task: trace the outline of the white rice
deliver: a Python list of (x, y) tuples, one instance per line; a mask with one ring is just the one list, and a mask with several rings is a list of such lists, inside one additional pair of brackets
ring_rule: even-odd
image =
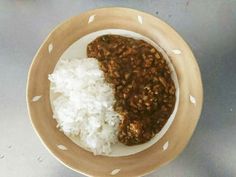
[(86, 58), (82, 59), (62, 60), (58, 65), (53, 73), (49, 75), (49, 79), (51, 82), (51, 88), (53, 93), (57, 93), (61, 94), (54, 100), (52, 102), (54, 109), (54, 113), (53, 117), (57, 120), (59, 129), (69, 136), (79, 136), (81, 142), (85, 148), (93, 152), (95, 155), (100, 154), (109, 154), (111, 151), (111, 145), (117, 142), (117, 138), (119, 119), (119, 114), (113, 110), (114, 98), (113, 89), (105, 81), (103, 72), (99, 68), (98, 60), (91, 58)]

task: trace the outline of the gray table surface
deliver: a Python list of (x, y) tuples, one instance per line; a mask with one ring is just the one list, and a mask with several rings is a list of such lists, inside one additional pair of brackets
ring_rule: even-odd
[(204, 87), (204, 105), (201, 117), (195, 132), (190, 142), (184, 151), (176, 160), (147, 176), (154, 177), (236, 177), (236, 171), (236, 82), (236, 0), (147, 0), (143, 1), (127, 0), (60, 0), (0, 0), (0, 115), (0, 177), (79, 177), (83, 176), (66, 168), (50, 155), (41, 143), (32, 128), (28, 118), (25, 99), (25, 92), (27, 72), (32, 59), (43, 40), (55, 25), (68, 18), (90, 9), (99, 7), (118, 6), (129, 7), (145, 11), (161, 18), (174, 27), (191, 46), (199, 64), (201, 70)]

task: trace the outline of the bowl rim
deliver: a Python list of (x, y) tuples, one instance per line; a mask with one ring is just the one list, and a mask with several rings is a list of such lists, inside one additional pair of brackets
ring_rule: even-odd
[[(86, 176), (90, 176), (91, 175), (79, 169), (73, 168), (73, 167), (69, 165), (57, 156), (46, 144), (40, 135), (33, 121), (33, 119), (31, 115), (30, 103), (30, 99), (28, 94), (29, 88), (30, 79), (32, 68), (38, 55), (45, 44), (48, 40), (51, 35), (61, 26), (67, 23), (72, 20), (72, 19), (77, 18), (85, 14), (90, 13), (90, 14), (98, 10), (112, 10), (110, 9), (119, 10), (132, 11), (136, 13), (142, 13), (153, 18), (155, 18), (159, 20), (167, 27), (172, 30), (175, 34), (180, 39), (183, 44), (185, 44), (187, 50), (188, 50), (192, 53), (194, 61), (196, 64), (197, 68), (199, 72), (199, 80), (200, 78), (199, 87), (201, 92), (200, 94), (201, 100), (198, 101), (199, 106), (199, 110), (195, 124), (190, 135), (182, 149), (177, 153), (172, 156), (170, 160), (168, 160), (164, 163), (157, 165), (149, 170), (139, 174), (138, 176), (143, 176), (149, 174), (158, 168), (159, 168), (172, 161), (183, 152), (190, 140), (196, 128), (198, 122), (200, 118), (202, 110), (204, 97), (203, 87), (201, 73), (198, 63), (194, 54), (191, 47), (190, 46), (177, 31), (172, 26), (168, 24), (163, 20), (158, 17), (155, 16), (144, 11), (131, 8), (117, 6), (113, 6), (111, 7), (93, 8), (89, 10), (83, 12), (78, 15), (76, 15), (72, 16), (61, 22), (53, 28), (51, 29), (49, 33), (44, 39), (39, 48), (34, 56), (29, 68), (27, 76), (26, 89), (26, 102), (28, 115), (32, 126), (44, 147), (48, 150), (51, 155), (55, 158), (62, 164), (68, 168), (78, 173), (82, 174)], [(117, 157), (113, 157), (111, 158), (115, 158)]]

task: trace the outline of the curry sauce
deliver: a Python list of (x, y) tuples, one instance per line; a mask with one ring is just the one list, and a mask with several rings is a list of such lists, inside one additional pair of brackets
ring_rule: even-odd
[(114, 110), (118, 112), (121, 115), (122, 119), (119, 126), (118, 140), (123, 144), (130, 145), (142, 144), (148, 141), (160, 131), (163, 127), (172, 113), (175, 105), (176, 98), (175, 93), (176, 91), (174, 83), (171, 77), (171, 71), (166, 61), (161, 53), (154, 47), (145, 41), (117, 35), (103, 35), (91, 42), (87, 47), (87, 53), (88, 57), (96, 58), (99, 62), (101, 69), (104, 73), (106, 81), (113, 86), (116, 101), (114, 105)]

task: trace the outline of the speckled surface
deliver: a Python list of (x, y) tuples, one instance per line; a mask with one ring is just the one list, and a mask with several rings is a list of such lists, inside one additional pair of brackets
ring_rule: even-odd
[(236, 0), (148, 0), (142, 1), (129, 0), (125, 1), (119, 0), (79, 0), (75, 1), (51, 0), (47, 1), (39, 0), (0, 0), (0, 7), (0, 130), (0, 177), (83, 177), (83, 176), (66, 168), (50, 155), (39, 140), (30, 124), (27, 113), (25, 98), (25, 88), (28, 69), (34, 55), (42, 42), (52, 28), (62, 21), (87, 10), (100, 7), (119, 6), (134, 8), (144, 11), (159, 17), (175, 28), (191, 46), (201, 69), (204, 88), (204, 105), (202, 115), (196, 130), (189, 144), (180, 156), (174, 161), (151, 174), (146, 177), (236, 177), (236, 142), (235, 138), (236, 132), (236, 49)]

